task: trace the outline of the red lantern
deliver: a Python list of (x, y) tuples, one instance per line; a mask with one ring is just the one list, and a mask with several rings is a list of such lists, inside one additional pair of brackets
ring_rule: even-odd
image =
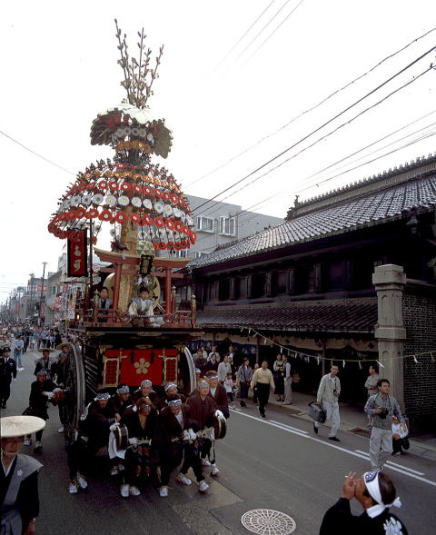
[(110, 182), (109, 183), (109, 187), (111, 191), (118, 191), (119, 186), (117, 181), (112, 181)]
[(100, 180), (98, 183), (98, 187), (102, 190), (107, 190), (108, 186), (108, 184), (106, 180)]
[(165, 226), (165, 220), (161, 217), (158, 217), (154, 218), (154, 224), (159, 228), (161, 228)]
[(132, 213), (129, 217), (132, 222), (139, 224), (141, 220), (141, 217), (138, 215), (140, 214)]

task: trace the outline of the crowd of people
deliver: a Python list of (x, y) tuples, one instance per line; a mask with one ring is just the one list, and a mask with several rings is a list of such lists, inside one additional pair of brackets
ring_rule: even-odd
[[(67, 437), (67, 462), (69, 473), (68, 492), (73, 495), (87, 488), (95, 466), (99, 466), (115, 481), (123, 498), (139, 496), (145, 486), (155, 487), (160, 497), (168, 497), (170, 478), (186, 487), (193, 484), (189, 471), (193, 472), (200, 493), (207, 493), (209, 486), (207, 476), (217, 477), (220, 472), (216, 458), (215, 441), (225, 435), (226, 421), (238, 397), (241, 407), (246, 407), (250, 392), (263, 418), (271, 394), (275, 394), (279, 403), (292, 404), (292, 372), (290, 360), (279, 353), (270, 371), (267, 360), (251, 367), (249, 357), (237, 355), (233, 346), (221, 356), (214, 345), (208, 353), (202, 345), (194, 355), (196, 370), (196, 386), (186, 397), (173, 382), (161, 387), (146, 379), (134, 388), (121, 383), (114, 392), (99, 390), (87, 407), (74, 434)], [(340, 500), (325, 514), (320, 533), (331, 533), (334, 526), (339, 533), (362, 532), (372, 526), (375, 534), (381, 525), (399, 529), (398, 533), (407, 533), (401, 521), (389, 512), (389, 506), (396, 504), (394, 484), (381, 471), (388, 455), (408, 448), (407, 429), (397, 401), (390, 394), (390, 381), (379, 377), (376, 367), (372, 366), (365, 384), (368, 394), (365, 410), (370, 430), (370, 458), (373, 471), (356, 478), (354, 472), (347, 475)], [(36, 360), (28, 405), (22, 417), (35, 420), (22, 420), (23, 434), (14, 437), (6, 418), (2, 418), (2, 469), (0, 476), (8, 488), (14, 480), (21, 446), (34, 446), (35, 451), (42, 449), (42, 436), (50, 402), (58, 407), (60, 424), (59, 433), (65, 432), (68, 425), (68, 392), (71, 352), (71, 344), (61, 342), (53, 348), (48, 329), (29, 336), (16, 328), (10, 332), (9, 345), (4, 345), (0, 359), (2, 408), (6, 406), (10, 393), (10, 384), (23, 366), (14, 350), (27, 351), (33, 336), (37, 339), (33, 347), (41, 352), (41, 357)], [(35, 495), (36, 476), (41, 464), (22, 454), (20, 462), (28, 471), (28, 484), (18, 485), (15, 497), (5, 494), (2, 501), (15, 500), (19, 512), (21, 533), (32, 535), (38, 511)], [(340, 441), (336, 436), (340, 425), (339, 402), (341, 387), (338, 366), (332, 365), (329, 373), (321, 378), (316, 399), (330, 425), (329, 440)], [(351, 515), (349, 502), (354, 497), (366, 510), (359, 518)], [(314, 421), (314, 432), (318, 435), (320, 424)], [(19, 522), (14, 516), (10, 522)]]
[(267, 360), (263, 360), (260, 364), (256, 362), (252, 368), (248, 356), (239, 357), (235, 350), (234, 346), (230, 345), (228, 351), (221, 356), (216, 345), (213, 345), (209, 354), (202, 344), (194, 355), (194, 361), (198, 376), (206, 374), (211, 370), (216, 371), (219, 380), (226, 390), (229, 402), (234, 408), (234, 401), (238, 396), (241, 407), (245, 407), (251, 390), (254, 401), (257, 405), (261, 417), (266, 418), (265, 410), (268, 404), (271, 394), (275, 394), (277, 401), (287, 405), (292, 405), (292, 369), (290, 359), (282, 353), (278, 354), (273, 364), (273, 370), (271, 371)]
[(139, 495), (141, 486), (150, 485), (158, 489), (160, 497), (168, 497), (168, 485), (171, 475), (177, 470), (175, 481), (188, 487), (193, 483), (186, 473), (192, 468), (200, 492), (205, 493), (209, 487), (204, 474), (204, 468), (210, 469), (210, 475), (216, 477), (219, 473), (215, 455), (215, 440), (221, 437), (226, 418), (230, 417), (227, 395), (215, 372), (209, 371), (206, 376), (198, 381), (195, 389), (186, 397), (179, 392), (176, 384), (168, 383), (159, 395), (150, 380), (143, 380), (136, 390), (122, 384), (118, 386), (115, 393), (100, 391), (88, 406), (81, 420), (77, 437), (68, 448), (68, 462), (70, 473), (69, 493), (73, 494), (88, 486), (86, 474), (93, 459), (109, 458), (108, 468), (110, 476), (118, 476), (120, 484), (120, 495), (125, 498)]

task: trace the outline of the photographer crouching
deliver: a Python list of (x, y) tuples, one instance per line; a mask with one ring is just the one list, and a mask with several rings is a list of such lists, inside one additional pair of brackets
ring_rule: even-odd
[(397, 417), (400, 422), (404, 421), (399, 405), (395, 398), (390, 396), (390, 382), (386, 379), (380, 379), (377, 384), (378, 389), (378, 393), (369, 397), (364, 409), (367, 414), (373, 418), (373, 426), (371, 431), (369, 447), (369, 452), (372, 469), (376, 470), (380, 470), (392, 452), (392, 416)]

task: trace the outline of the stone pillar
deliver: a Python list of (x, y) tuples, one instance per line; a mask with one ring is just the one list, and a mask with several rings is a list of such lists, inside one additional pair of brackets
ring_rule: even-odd
[(377, 294), (378, 304), (378, 322), (376, 326), (375, 334), (378, 344), (379, 361), (384, 365), (379, 372), (380, 378), (385, 377), (391, 382), (391, 393), (404, 408), (403, 359), (399, 358), (403, 353), (403, 343), (406, 338), (406, 332), (403, 322), (403, 293), (406, 282), (406, 276), (402, 266), (391, 264), (376, 266), (372, 279)]

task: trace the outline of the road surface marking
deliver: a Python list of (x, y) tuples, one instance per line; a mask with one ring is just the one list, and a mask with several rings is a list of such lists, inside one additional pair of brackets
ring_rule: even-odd
[[(391, 461), (387, 461), (386, 464), (395, 466), (402, 469), (407, 470), (413, 473), (421, 476), (425, 475), (424, 473), (417, 471), (411, 468), (409, 468), (405, 466)], [(356, 452), (361, 453), (369, 458), (369, 453), (365, 452), (361, 450), (355, 450)]]
[[(369, 461), (368, 454), (365, 452), (364, 454), (349, 450), (343, 447), (335, 445), (318, 438), (312, 436), (308, 434), (303, 434), (303, 431), (299, 430), (298, 432), (291, 429), (264, 419), (247, 414), (238, 410), (238, 414), (248, 418), (252, 419), (261, 423), (269, 425), (293, 434), (313, 441), (324, 445), (325, 446), (341, 451), (353, 456)], [(385, 467), (409, 477), (436, 487), (436, 482), (425, 478), (421, 476), (396, 467), (389, 464)]]
[(269, 421), (279, 425), (288, 429), (290, 429), (296, 431), (300, 433), (309, 434), (309, 432), (305, 431), (284, 423), (273, 420), (269, 420)]
[[(265, 423), (271, 426), (287, 431), (297, 434), (301, 436), (306, 436), (305, 431), (296, 429), (295, 432), (292, 428), (285, 427), (285, 424), (274, 423), (276, 422), (274, 421), (268, 420), (264, 420), (254, 416), (250, 415), (247, 414), (241, 411), (239, 412), (237, 413), (246, 417), (254, 420), (260, 422)], [(230, 411), (237, 411), (234, 409), (230, 409)]]

